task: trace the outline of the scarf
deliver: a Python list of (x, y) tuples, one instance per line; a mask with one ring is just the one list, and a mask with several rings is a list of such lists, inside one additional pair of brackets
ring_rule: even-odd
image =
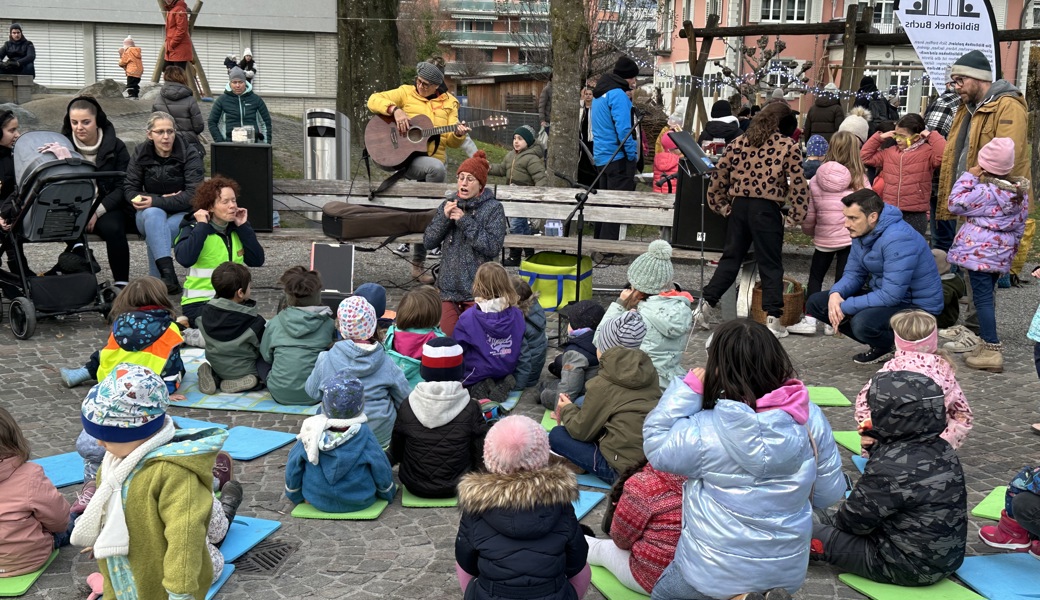
[(362, 424), (368, 421), (368, 416), (362, 413), (358, 416), (348, 419), (330, 419), (324, 414), (314, 415), (304, 420), (297, 438), (303, 445), (309, 462), (314, 465), (318, 465), (320, 451), (328, 445), (323, 443), (327, 438), (326, 431), (333, 428), (340, 429), (350, 428), (348, 432), (342, 432), (344, 439), (340, 443), (344, 442), (354, 436)]
[(91, 146), (85, 145), (73, 136), (72, 140), (77, 151), (82, 155), (83, 159), (93, 164), (96, 164), (96, 160), (103, 138), (103, 132), (99, 127), (97, 142)]
[(147, 454), (170, 441), (174, 435), (175, 429), (172, 419), (166, 416), (163, 428), (122, 460), (107, 451), (102, 462), (102, 476), (94, 495), (83, 514), (77, 519), (70, 543), (80, 547), (94, 546), (94, 556), (99, 559), (127, 555), (129, 548), (129, 536), (123, 510), (122, 488), (125, 481)]

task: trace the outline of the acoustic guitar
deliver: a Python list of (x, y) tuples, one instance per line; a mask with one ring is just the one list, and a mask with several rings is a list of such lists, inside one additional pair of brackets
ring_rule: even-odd
[[(429, 140), (434, 136), (453, 132), (457, 126), (453, 125), (434, 127), (430, 118), (424, 115), (417, 115), (409, 118), (411, 124), (404, 135), (399, 132), (395, 120), (391, 117), (378, 115), (371, 118), (366, 126), (364, 137), (365, 147), (375, 163), (386, 169), (396, 169), (405, 163), (415, 153), (426, 154)], [(465, 123), (469, 128), (482, 127), (496, 128), (508, 125), (508, 118), (503, 116), (494, 116), (480, 121)]]

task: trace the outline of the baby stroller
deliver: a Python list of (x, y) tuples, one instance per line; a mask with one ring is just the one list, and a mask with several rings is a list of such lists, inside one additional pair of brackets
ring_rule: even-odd
[[(28, 339), (33, 335), (38, 318), (89, 312), (107, 313), (117, 291), (107, 282), (99, 284), (92, 269), (85, 272), (40, 277), (28, 271), (22, 243), (83, 241), (86, 255), (90, 256), (84, 231), (97, 196), (96, 179), (123, 176), (123, 172), (99, 172), (76, 152), (67, 138), (55, 132), (36, 131), (22, 135), (15, 146), (14, 159), (16, 188), (14, 199), (19, 212), (11, 229), (1, 234), (0, 251), (9, 257), (8, 270), (0, 269), (0, 293), (9, 303), (9, 319), (12, 331), (17, 339)], [(54, 143), (69, 151), (70, 158), (60, 158), (51, 152), (39, 152), (42, 146)]]

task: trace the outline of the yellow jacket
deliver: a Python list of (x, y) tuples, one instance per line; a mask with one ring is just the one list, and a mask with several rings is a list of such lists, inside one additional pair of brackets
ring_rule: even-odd
[[(973, 114), (962, 104), (956, 112), (944, 152), (937, 196), (936, 219), (952, 219), (957, 218), (948, 211), (948, 200), (954, 183), (962, 173), (958, 172), (958, 134), (965, 119), (970, 119), (969, 130), (965, 143), (967, 147), (966, 167), (977, 165), (977, 154), (993, 138), (1002, 137), (1013, 139), (1015, 146), (1015, 164), (1010, 176), (1029, 178), (1029, 159), (1027, 149), (1027, 106), (1020, 92), (1005, 82), (1004, 86), (1009, 92), (984, 101)], [(994, 89), (1002, 82), (993, 83)]]
[[(368, 108), (372, 113), (388, 116), (390, 107), (395, 106), (403, 110), (410, 117), (421, 114), (430, 118), (435, 127), (458, 124), (459, 101), (451, 93), (444, 93), (431, 100), (419, 95), (414, 85), (407, 84), (392, 90), (372, 94), (368, 101)], [(446, 155), (445, 146), (460, 147), (465, 138), (457, 137), (453, 132), (440, 135), (440, 144), (436, 148), (431, 140), (428, 149), (428, 154), (444, 162)]]

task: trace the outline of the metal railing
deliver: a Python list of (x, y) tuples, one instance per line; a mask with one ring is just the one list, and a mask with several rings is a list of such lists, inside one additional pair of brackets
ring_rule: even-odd
[(469, 134), (473, 139), (483, 142), (499, 145), (511, 149), (514, 130), (523, 125), (529, 125), (537, 133), (541, 127), (538, 113), (533, 113), (498, 111), (488, 109), (471, 107), (459, 107), (459, 120), (471, 122), (485, 119), (494, 116), (505, 116), (508, 120), (508, 125), (494, 129), (482, 127), (473, 129)]

